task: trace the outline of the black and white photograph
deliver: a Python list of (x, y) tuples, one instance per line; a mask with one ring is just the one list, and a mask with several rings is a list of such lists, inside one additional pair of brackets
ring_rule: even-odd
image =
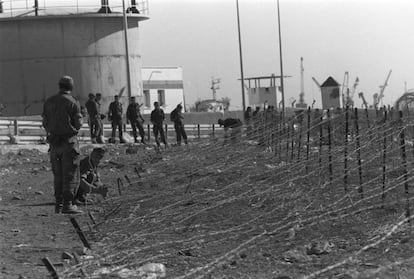
[(410, 0), (0, 0), (0, 278), (11, 279), (117, 278), (148, 279), (414, 279), (414, 243), (413, 237), (414, 184), (414, 2)]

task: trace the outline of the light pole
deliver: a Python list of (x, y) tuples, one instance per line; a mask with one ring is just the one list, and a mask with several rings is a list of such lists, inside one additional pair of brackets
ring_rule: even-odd
[(125, 0), (122, 0), (123, 11), (124, 27), (125, 50), (126, 56), (126, 63), (127, 77), (128, 97), (129, 98), (131, 97), (132, 93), (131, 79), (130, 66), (129, 56), (128, 37), (128, 22), (126, 14)]
[(245, 98), (244, 79), (244, 74), (243, 67), (242, 52), (241, 37), (240, 26), (239, 7), (239, 1), (237, 0), (236, 1), (237, 18), (238, 34), (239, 48), (240, 62), (241, 80), (242, 97), (243, 113), (243, 118), (245, 115), (246, 106), (245, 102)]
[(284, 121), (285, 117), (285, 103), (284, 84), (283, 67), (282, 52), (282, 48), (281, 33), (280, 14), (279, 4), (279, 0), (277, 0), (277, 6), (278, 20), (278, 24), (279, 42), (279, 50), (280, 60), (281, 84), (282, 102), (282, 118)]

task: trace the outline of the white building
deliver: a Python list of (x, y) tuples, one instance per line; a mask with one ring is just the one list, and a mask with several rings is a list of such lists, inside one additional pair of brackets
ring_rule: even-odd
[(150, 113), (153, 109), (153, 102), (158, 101), (165, 113), (170, 113), (180, 102), (185, 109), (184, 89), (183, 82), (183, 72), (182, 67), (142, 67), (141, 72), (143, 84), (143, 95), (141, 100), (144, 104), (143, 109), (143, 113)]

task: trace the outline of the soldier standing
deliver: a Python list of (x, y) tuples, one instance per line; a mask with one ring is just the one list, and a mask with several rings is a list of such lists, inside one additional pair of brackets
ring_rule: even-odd
[(116, 129), (118, 128), (119, 133), (119, 137), (120, 143), (125, 143), (122, 132), (122, 114), (123, 112), (122, 103), (119, 102), (119, 97), (120, 96), (116, 95), (114, 97), (114, 101), (110, 104), (109, 108), (108, 119), (112, 124), (112, 139), (115, 143), (115, 139)]
[(177, 144), (179, 147), (181, 144), (181, 139), (184, 139), (184, 143), (188, 145), (187, 136), (184, 127), (183, 121), (182, 110), (182, 105), (178, 104), (176, 108), (171, 112), (170, 116), (170, 120), (174, 122), (174, 126), (176, 134)]
[(131, 101), (127, 109), (127, 119), (130, 121), (133, 133), (133, 135), (135, 143), (137, 143), (138, 142), (137, 137), (137, 128), (138, 128), (141, 139), (141, 143), (145, 144), (145, 132), (142, 124), (143, 124), (145, 120), (144, 119), (141, 114), (140, 109), (141, 104), (140, 106), (137, 102), (136, 104), (136, 99), (135, 97), (131, 97)]
[(99, 135), (101, 126), (99, 122), (100, 118), (100, 116), (98, 112), (97, 104), (95, 100), (95, 95), (92, 93), (89, 94), (89, 99), (85, 104), (89, 118), (88, 125), (89, 123), (91, 142), (93, 143), (97, 143), (97, 138)]
[(105, 114), (102, 114), (101, 111), (101, 104), (100, 102), (102, 98), (102, 94), (100, 93), (96, 93), (96, 97), (95, 100), (97, 107), (97, 113), (99, 116), (97, 119), (100, 129), (99, 128), (99, 133), (97, 136), (97, 142), (101, 144), (103, 144), (104, 143), (103, 138), (103, 119), (105, 119)]
[(160, 146), (160, 142), (158, 136), (160, 135), (161, 140), (167, 148), (167, 144), (163, 128), (163, 122), (165, 118), (165, 116), (164, 112), (160, 107), (159, 103), (158, 102), (154, 102), (154, 109), (151, 113), (151, 117), (150, 118), (151, 122), (153, 125), (153, 131), (156, 143), (158, 147)]
[(80, 105), (71, 94), (74, 84), (73, 79), (68, 76), (63, 76), (59, 81), (59, 92), (55, 95), (48, 98), (44, 104), (42, 116), (43, 117), (42, 124), (46, 131), (48, 142), (50, 146), (50, 157), (54, 179), (54, 187), (56, 203), (55, 202), (55, 213), (73, 214), (82, 213), (72, 202), (78, 187), (80, 174), (79, 175), (80, 153), (78, 140), (77, 138), (78, 132), (82, 125), (82, 118)]

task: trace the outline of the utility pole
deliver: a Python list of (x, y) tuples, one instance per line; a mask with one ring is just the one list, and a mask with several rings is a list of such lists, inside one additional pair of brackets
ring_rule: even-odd
[(245, 114), (246, 106), (245, 102), (245, 98), (244, 79), (244, 75), (243, 66), (242, 53), (241, 36), (240, 25), (239, 6), (239, 1), (237, 0), (236, 1), (237, 18), (238, 32), (239, 49), (240, 61), (241, 80), (242, 97), (243, 113), (243, 117)]
[(284, 121), (285, 117), (285, 102), (284, 85), (283, 66), (282, 54), (282, 50), (281, 31), (280, 14), (279, 1), (280, 0), (277, 0), (277, 8), (278, 20), (278, 24), (279, 44), (279, 51), (280, 61), (281, 83), (282, 103), (282, 118)]
[(123, 13), (124, 25), (124, 30), (125, 48), (126, 62), (127, 80), (128, 98), (129, 100), (132, 95), (131, 77), (130, 68), (129, 54), (128, 37), (128, 23), (126, 13), (125, 0), (122, 0)]

